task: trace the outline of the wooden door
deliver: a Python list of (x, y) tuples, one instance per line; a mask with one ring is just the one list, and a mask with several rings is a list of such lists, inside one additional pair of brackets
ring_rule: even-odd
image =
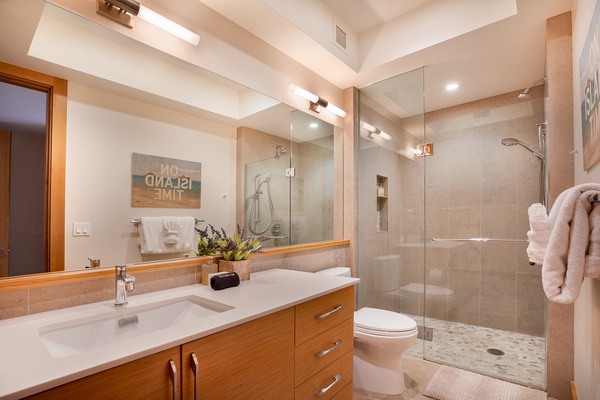
[(45, 254), (46, 270), (51, 271), (64, 271), (65, 215), (65, 180), (66, 158), (66, 133), (67, 81), (59, 78), (5, 63), (0, 60), (0, 81), (25, 87), (31, 89), (46, 92), (48, 96), (47, 123), (47, 150), (46, 215), (44, 223), (46, 232)]
[(11, 132), (0, 131), (0, 277), (8, 276), (9, 270), (9, 244), (10, 190), (11, 138)]

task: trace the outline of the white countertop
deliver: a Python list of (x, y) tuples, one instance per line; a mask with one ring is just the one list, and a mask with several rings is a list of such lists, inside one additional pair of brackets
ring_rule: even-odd
[[(250, 281), (243, 281), (239, 286), (218, 291), (198, 284), (129, 297), (129, 304), (116, 310), (111, 300), (0, 321), (0, 398), (15, 399), (34, 394), (113, 367), (211, 334), (272, 313), (358, 283), (358, 278), (330, 276), (289, 270), (273, 269), (252, 274)], [(42, 341), (37, 331), (42, 327), (76, 319), (104, 315), (110, 310), (122, 313), (128, 308), (142, 306), (156, 302), (189, 295), (198, 296), (234, 307), (233, 309), (205, 317), (201, 323), (179, 325), (92, 349), (81, 353), (58, 358), (52, 356)]]

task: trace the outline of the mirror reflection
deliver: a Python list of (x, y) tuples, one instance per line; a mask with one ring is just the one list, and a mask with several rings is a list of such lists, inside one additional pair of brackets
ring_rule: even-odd
[[(256, 165), (273, 161), (278, 163), (271, 172), (264, 172), (263, 180), (269, 177), (269, 186), (262, 185), (259, 191), (271, 190), (271, 201), (274, 205), (272, 219), (268, 199), (262, 199), (255, 209), (261, 216), (251, 229), (277, 238), (268, 242), (268, 246), (286, 245), (333, 239), (332, 228), (324, 232), (324, 227), (333, 225), (333, 126), (283, 104), (276, 104), (235, 123), (246, 124), (239, 128), (227, 124), (130, 99), (119, 95), (71, 82), (69, 87), (65, 213), (65, 270), (86, 268), (94, 263), (104, 266), (194, 256), (193, 252), (155, 255), (141, 254), (138, 239), (138, 227), (130, 221), (146, 216), (190, 216), (202, 221), (196, 226), (201, 228), (208, 224), (231, 231), (238, 220), (242, 226), (248, 224), (247, 218), (236, 218), (236, 165), (243, 165), (254, 151), (242, 145), (237, 155), (232, 151), (241, 132), (252, 131), (259, 139), (271, 136), (276, 144), (266, 146), (268, 157), (257, 160)], [(201, 207), (196, 209), (131, 207), (131, 173), (133, 152), (202, 163), (202, 182)], [(13, 268), (5, 277), (43, 271)], [(12, 204), (27, 204), (23, 196), (13, 199)], [(307, 123), (319, 126), (307, 131), (300, 126)], [(10, 262), (19, 263), (25, 258), (14, 256)], [(22, 154), (13, 158), (23, 161), (29, 159)], [(291, 170), (298, 171), (296, 176), (288, 176)], [(30, 265), (44, 266), (38, 260)], [(284, 186), (276, 187), (277, 181), (284, 182)], [(39, 184), (43, 192), (43, 178)], [(311, 228), (312, 221), (319, 225)], [(24, 252), (29, 256), (34, 252)]]
[(285, 141), (268, 133), (254, 131), (252, 135), (246, 135), (244, 145), (258, 149), (256, 153), (256, 161), (249, 159), (245, 166), (245, 224), (251, 235), (268, 236), (271, 240), (265, 243), (267, 247), (315, 242), (333, 239), (335, 226), (340, 224), (334, 220), (334, 126), (298, 110), (291, 112), (291, 140)]

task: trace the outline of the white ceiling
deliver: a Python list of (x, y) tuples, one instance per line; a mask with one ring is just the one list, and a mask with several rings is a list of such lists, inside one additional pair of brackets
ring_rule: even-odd
[[(399, 74), (425, 67), (425, 94), (427, 110), (433, 110), (523, 89), (545, 75), (545, 32), (547, 19), (568, 11), (573, 7), (573, 0), (305, 0), (198, 0), (342, 89), (352, 87), (364, 88)], [(334, 22), (347, 32), (348, 46), (344, 53), (333, 42)], [(459, 90), (450, 94), (444, 90), (445, 84), (452, 81), (460, 84)], [(398, 104), (396, 115), (412, 112)]]
[[(246, 0), (242, 1), (199, 0), (343, 89), (352, 86), (361, 88), (393, 76), (425, 66), (425, 85), (427, 110), (433, 110), (523, 89), (545, 75), (545, 44), (547, 19), (571, 10), (573, 0), (308, 0)], [(346, 29), (350, 43), (345, 54), (333, 45), (333, 20)], [(456, 92), (447, 93), (444, 86), (449, 82), (459, 83), (460, 87)]]

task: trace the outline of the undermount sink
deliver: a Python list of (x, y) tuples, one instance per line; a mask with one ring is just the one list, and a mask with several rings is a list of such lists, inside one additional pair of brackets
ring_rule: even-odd
[(38, 329), (38, 333), (52, 356), (60, 358), (90, 350), (102, 346), (122, 341), (164, 329), (184, 324), (197, 322), (209, 316), (233, 309), (233, 307), (196, 296), (185, 296), (146, 305), (134, 307), (113, 308), (111, 311), (97, 315), (44, 326)]

